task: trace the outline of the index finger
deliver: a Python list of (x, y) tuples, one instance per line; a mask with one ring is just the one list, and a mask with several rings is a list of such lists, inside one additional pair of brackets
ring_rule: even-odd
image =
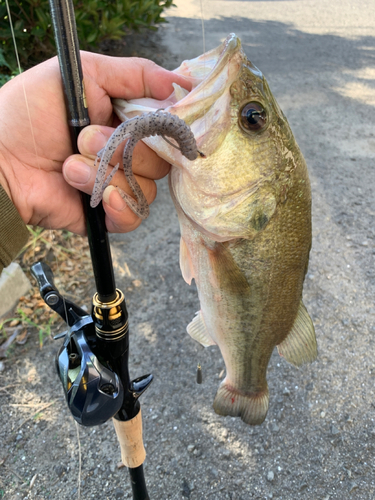
[(160, 100), (166, 99), (173, 91), (172, 83), (176, 83), (187, 90), (191, 90), (192, 83), (184, 77), (161, 67), (151, 61), (146, 59), (133, 57), (129, 58), (107, 56), (86, 52), (82, 52), (82, 62), (85, 67), (88, 73), (95, 71), (94, 77), (98, 85), (104, 89), (111, 98), (116, 98), (131, 99), (143, 97), (151, 97)]

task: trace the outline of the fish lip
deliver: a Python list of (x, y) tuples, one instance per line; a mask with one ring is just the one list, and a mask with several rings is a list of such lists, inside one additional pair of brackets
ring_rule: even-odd
[(195, 67), (199, 67), (203, 62), (203, 66), (207, 60), (214, 59), (215, 61), (210, 71), (200, 77), (193, 76), (194, 79), (199, 81), (187, 95), (173, 105), (166, 109), (169, 111), (176, 110), (182, 105), (185, 104), (184, 101), (192, 100), (196, 100), (197, 96), (202, 90), (202, 86), (208, 86), (211, 81), (216, 79), (217, 77), (229, 63), (229, 61), (235, 54), (240, 53), (241, 55), (241, 64), (238, 65), (238, 73), (240, 70), (242, 64), (246, 65), (251, 72), (260, 79), (263, 79), (263, 73), (250, 61), (242, 50), (242, 44), (237, 34), (231, 33), (225, 39), (220, 46), (194, 59), (182, 63), (179, 68), (177, 68), (173, 71), (180, 74), (180, 68), (184, 65), (188, 67), (190, 71), (194, 73)]
[[(195, 86), (191, 92), (188, 95), (195, 91), (202, 82), (208, 78), (213, 72), (217, 72), (218, 62), (222, 66), (226, 64), (229, 57), (241, 49), (241, 42), (237, 34), (231, 33), (219, 46), (193, 59), (183, 61), (180, 66), (172, 71), (181, 74), (185, 74), (184, 66), (188, 68), (190, 72), (193, 72), (192, 78), (196, 80), (201, 80), (199, 84)], [(211, 59), (215, 61), (210, 70), (200, 78), (193, 73), (201, 66), (205, 67), (206, 62)], [(188, 78), (190, 76), (184, 75)]]
[[(226, 39), (222, 43), (222, 45), (213, 50), (208, 52), (201, 60), (209, 59), (216, 50), (218, 53), (216, 58), (216, 62), (213, 67), (211, 71), (207, 75), (203, 77), (201, 83), (207, 79), (208, 76), (211, 79), (216, 76), (217, 73), (221, 71), (222, 67), (226, 66), (229, 59), (236, 53), (241, 50), (241, 42), (239, 38), (236, 34), (232, 33), (226, 37)], [(191, 91), (193, 92), (198, 89), (199, 85)]]
[[(237, 35), (232, 33), (225, 38), (221, 45), (214, 49), (199, 57), (189, 61), (184, 61), (179, 68), (174, 71), (180, 74), (180, 68), (185, 64), (192, 73), (195, 80), (199, 82), (187, 95), (165, 110), (177, 115), (179, 110), (185, 105), (191, 106), (190, 101), (199, 102), (203, 109), (202, 115), (205, 111), (204, 101), (211, 99), (211, 93), (206, 91), (206, 87), (209, 87), (212, 81), (215, 81), (220, 74), (229, 64), (230, 59), (234, 57), (237, 53), (241, 53), (241, 63), (247, 59), (241, 48), (241, 42)], [(194, 76), (194, 72), (200, 67), (210, 60), (214, 60), (214, 64), (211, 63), (211, 68), (207, 73), (200, 76)], [(189, 124), (189, 115), (187, 112), (185, 116), (178, 115)], [(226, 86), (223, 86), (222, 92), (215, 92), (218, 97), (224, 93)], [(240, 70), (241, 64), (238, 64), (238, 70)], [(187, 63), (190, 63), (188, 67)]]

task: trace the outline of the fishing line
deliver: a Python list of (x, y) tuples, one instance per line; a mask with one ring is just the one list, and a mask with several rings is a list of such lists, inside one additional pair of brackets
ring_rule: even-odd
[[(34, 150), (37, 167), (41, 172), (40, 160), (36, 143), (33, 125), (31, 120), (31, 116), (29, 103), (25, 86), (24, 78), (21, 77), (22, 88), (27, 112), (27, 116), (29, 121), (30, 130), (33, 143)], [(9, 0), (4, 0), (7, 8), (10, 30), (12, 34), (12, 38), (15, 56), (16, 56), (18, 72), (19, 76), (23, 73), (18, 52), (18, 48), (17, 43), (16, 36), (14, 32), (12, 16), (9, 5)], [(50, 213), (48, 213), (47, 216), (48, 223), (51, 240), (54, 242), (55, 240), (55, 234), (53, 230), (50, 217)], [(58, 274), (61, 274), (59, 262), (55, 253), (54, 252), (55, 261), (57, 269)], [(66, 307), (65, 299), (63, 294), (63, 300), (65, 312), (65, 318), (68, 318), (68, 313)]]
[[(203, 49), (203, 54), (207, 53), (206, 52), (205, 32), (204, 17), (203, 0), (200, 0), (201, 14), (202, 37)], [(197, 384), (201, 385), (203, 381), (203, 377), (202, 368), (200, 362), (198, 361), (197, 365), (196, 374), (196, 380)], [(206, 134), (207, 127), (207, 123), (206, 119), (207, 113), (204, 113), (204, 126), (205, 132)], [(204, 75), (206, 75), (206, 60), (204, 57)], [(205, 90), (203, 87), (203, 100), (205, 100)]]
[(79, 500), (80, 500), (81, 496), (81, 476), (82, 464), (81, 447), (79, 430), (79, 426), (76, 420), (75, 422), (78, 445), (78, 458), (79, 462), (78, 479), (77, 498)]
[[(14, 46), (17, 63), (19, 74), (23, 73), (21, 68), (18, 52), (18, 49), (17, 45), (14, 31), (13, 26), (12, 18), (8, 0), (6, 0), (6, 4), (9, 22), (12, 36), (13, 44)], [(25, 93), (25, 99), (27, 103), (26, 95)]]
[[(39, 170), (41, 170), (40, 166), (39, 157), (37, 151), (37, 149), (35, 137), (32, 124), (30, 110), (27, 96), (24, 82), (24, 78), (21, 78), (24, 97), (27, 111), (30, 128), (35, 154), (36, 159)], [(6, 0), (6, 4), (8, 16), (12, 37), (13, 44), (16, 58), (19, 75), (23, 74), (22, 73), (22, 69), (20, 63), (17, 44), (15, 35), (13, 27), (13, 22), (8, 0)]]
[[(36, 141), (32, 123), (30, 110), (29, 103), (26, 90), (23, 76), (20, 76), (22, 85), (23, 92), (25, 103), (33, 145), (37, 167), (41, 172), (40, 159), (38, 154)], [(12, 16), (9, 4), (9, 0), (5, 0), (8, 16), (9, 22), (17, 64), (19, 76), (23, 73), (20, 62), (17, 43), (13, 26)], [(48, 212), (47, 217), (50, 234), (52, 241), (55, 241), (55, 235), (51, 227), (50, 216)], [(58, 273), (61, 274), (59, 263), (57, 257), (54, 252), (55, 261)], [(63, 300), (66, 320), (68, 317), (64, 295)]]
[(201, 12), (201, 19), (202, 29), (203, 47), (203, 53), (204, 55), (206, 51), (205, 44), (205, 33), (204, 18), (203, 1), (204, 0), (200, 0)]

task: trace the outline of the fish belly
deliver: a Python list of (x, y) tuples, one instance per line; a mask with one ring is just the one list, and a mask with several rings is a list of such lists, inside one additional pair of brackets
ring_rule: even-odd
[[(190, 274), (196, 280), (201, 309), (187, 329), (190, 334), (204, 345), (217, 344), (222, 354), (226, 368), (226, 376), (220, 387), (215, 399), (214, 408), (217, 413), (224, 415), (239, 416), (248, 423), (254, 424), (261, 423), (265, 418), (268, 407), (268, 390), (266, 378), (267, 365), (274, 346), (264, 342), (260, 334), (261, 318), (257, 312), (257, 297), (251, 290), (245, 278), (235, 264), (230, 253), (224, 244), (215, 242), (199, 233), (183, 213), (180, 213), (181, 235), (181, 245), (186, 247), (184, 254), (189, 256)], [(194, 333), (199, 331), (199, 336)]]

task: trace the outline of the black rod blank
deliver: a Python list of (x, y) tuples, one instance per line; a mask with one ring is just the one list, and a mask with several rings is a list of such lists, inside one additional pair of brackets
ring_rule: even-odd
[(141, 465), (135, 468), (128, 468), (129, 471), (132, 489), (133, 495), (133, 500), (149, 500), (149, 496), (147, 490), (144, 476), (143, 465)]
[[(90, 123), (85, 97), (80, 55), (73, 4), (71, 0), (49, 0), (57, 50), (59, 60), (68, 115), (68, 121), (71, 133), (74, 153), (78, 153), (77, 140), (80, 131)], [(82, 198), (86, 219), (87, 230), (96, 287), (100, 301), (106, 303), (113, 301), (116, 297), (116, 289), (108, 235), (105, 224), (105, 213), (101, 202), (95, 209), (89, 207), (90, 196), (82, 193)]]

